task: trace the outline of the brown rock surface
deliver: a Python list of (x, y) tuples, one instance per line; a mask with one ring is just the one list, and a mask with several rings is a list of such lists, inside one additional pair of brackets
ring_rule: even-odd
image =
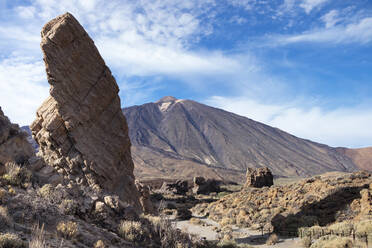
[(360, 169), (363, 170), (372, 171), (372, 147), (367, 147), (365, 148), (352, 149), (346, 148), (337, 148), (337, 151), (341, 154), (345, 155), (350, 158), (355, 165)]
[(153, 204), (151, 201), (150, 195), (150, 191), (149, 187), (145, 185), (138, 182), (136, 182), (136, 186), (140, 194), (140, 201), (142, 208), (143, 212), (147, 214), (155, 214), (156, 212)]
[(31, 145), (27, 140), (27, 135), (20, 129), (18, 125), (12, 124), (8, 118), (4, 114), (0, 106), (0, 166), (2, 167), (5, 163), (10, 162), (23, 163), (27, 161), (30, 157), (34, 155), (34, 151)]
[(51, 165), (66, 178), (79, 184), (86, 185), (98, 191), (104, 190), (118, 195), (121, 200), (139, 207), (139, 195), (134, 183), (133, 169), (127, 123), (120, 107), (119, 89), (114, 78), (99, 53), (92, 40), (83, 28), (71, 14), (67, 13), (52, 20), (43, 27), (41, 34), (42, 38), (41, 45), (44, 56), (48, 81), (51, 86), (50, 95), (38, 110), (36, 119), (31, 126), (33, 136), (39, 145), (41, 153), (46, 162)]
[(265, 167), (264, 168), (260, 168), (254, 169), (249, 168), (247, 169), (246, 178), (246, 182), (244, 186), (245, 187), (254, 187), (259, 188), (267, 186), (269, 187), (273, 185), (273, 176), (269, 168)]
[(194, 194), (209, 194), (212, 192), (220, 192), (219, 182), (217, 180), (213, 179), (206, 179), (203, 177), (194, 177), (193, 181), (194, 185), (192, 190)]

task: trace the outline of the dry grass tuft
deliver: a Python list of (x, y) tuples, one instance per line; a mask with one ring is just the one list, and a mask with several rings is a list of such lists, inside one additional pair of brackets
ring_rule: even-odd
[(77, 223), (72, 221), (66, 221), (68, 222), (61, 221), (57, 226), (57, 234), (62, 237), (66, 239), (73, 239), (77, 237), (79, 233)]
[(27, 246), (18, 236), (12, 233), (6, 233), (4, 234), (0, 234), (0, 248), (26, 248)]
[(130, 221), (124, 220), (120, 223), (118, 231), (120, 236), (126, 240), (132, 242), (136, 243), (140, 243), (143, 242), (146, 237), (146, 231), (144, 226), (142, 226), (141, 222), (135, 221)]
[(365, 220), (360, 222), (356, 224), (355, 228), (355, 232), (358, 237), (363, 237), (367, 234), (371, 235), (372, 231), (372, 221), (370, 218), (369, 220)]
[(94, 248), (106, 248), (107, 247), (103, 241), (101, 240), (99, 240), (95, 243)]
[(48, 248), (51, 246), (47, 245), (45, 238), (44, 225), (42, 225), (40, 229), (39, 225), (34, 225), (32, 232), (31, 239), (29, 244), (29, 248)]
[(0, 206), (0, 229), (2, 229), (6, 227), (11, 223), (11, 219), (8, 213), (8, 209), (6, 207), (2, 206)]
[(304, 248), (310, 248), (310, 247), (312, 243), (311, 239), (309, 237), (305, 237), (301, 239), (302, 244)]
[(332, 235), (326, 235), (315, 241), (310, 247), (313, 248), (349, 248), (353, 247), (353, 243), (351, 239), (349, 238), (340, 237)]
[(6, 173), (1, 177), (9, 184), (15, 186), (19, 186), (23, 183), (30, 182), (32, 175), (32, 173), (27, 169), (13, 162), (9, 162), (5, 164)]

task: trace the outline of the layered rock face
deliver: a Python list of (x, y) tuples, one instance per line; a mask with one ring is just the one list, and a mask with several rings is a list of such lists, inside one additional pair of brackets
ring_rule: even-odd
[(135, 206), (139, 207), (139, 195), (134, 182), (133, 167), (127, 123), (120, 106), (119, 89), (109, 69), (100, 55), (92, 40), (83, 28), (71, 14), (67, 13), (52, 20), (43, 27), (41, 34), (42, 38), (41, 45), (44, 56), (48, 81), (51, 87), (49, 96), (37, 111), (37, 118), (31, 126), (33, 136), (39, 145), (41, 153), (46, 162), (52, 166), (67, 179), (81, 185), (87, 185), (96, 190), (117, 194), (121, 200)]
[(245, 187), (254, 187), (259, 188), (267, 186), (269, 187), (273, 185), (273, 176), (270, 170), (266, 167), (262, 168), (254, 169), (249, 168), (247, 169), (246, 178), (246, 182), (244, 186)]
[(10, 162), (23, 163), (27, 161), (31, 157), (34, 155), (34, 150), (31, 145), (27, 140), (27, 135), (20, 129), (18, 125), (12, 124), (8, 118), (4, 114), (0, 106), (0, 166), (5, 165), (5, 163)]

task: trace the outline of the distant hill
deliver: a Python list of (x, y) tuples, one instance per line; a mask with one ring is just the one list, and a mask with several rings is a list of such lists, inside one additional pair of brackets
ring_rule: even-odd
[(156, 102), (135, 106), (123, 109), (129, 128), (129, 133), (132, 144), (132, 154), (135, 165), (135, 173), (137, 177), (146, 178), (157, 177), (180, 178), (202, 175), (208, 177), (213, 177), (222, 179), (241, 180), (247, 168), (266, 166), (270, 168), (275, 175), (288, 177), (307, 176), (324, 173), (330, 171), (353, 171), (358, 169), (352, 159), (338, 149), (296, 137), (281, 130), (229, 112), (189, 100), (179, 100), (173, 97), (165, 97)]
[(337, 150), (341, 153), (349, 157), (359, 169), (363, 170), (372, 171), (372, 147), (368, 147), (366, 148), (353, 149), (345, 148), (338, 148)]

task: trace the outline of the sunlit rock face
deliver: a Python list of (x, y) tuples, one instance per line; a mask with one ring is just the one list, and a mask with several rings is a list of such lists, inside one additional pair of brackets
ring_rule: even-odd
[(133, 164), (130, 149), (131, 144), (129, 139), (127, 123), (120, 106), (119, 89), (115, 80), (88, 34), (75, 18), (71, 14), (67, 13), (48, 22), (41, 31), (41, 48), (43, 52), (48, 81), (50, 85), (50, 95), (38, 110), (36, 119), (31, 126), (33, 136), (39, 145), (41, 154), (47, 163), (52, 165), (55, 169), (67, 179), (78, 184), (87, 185), (96, 191), (106, 191), (118, 195), (121, 200), (139, 207), (139, 195), (134, 183)]

